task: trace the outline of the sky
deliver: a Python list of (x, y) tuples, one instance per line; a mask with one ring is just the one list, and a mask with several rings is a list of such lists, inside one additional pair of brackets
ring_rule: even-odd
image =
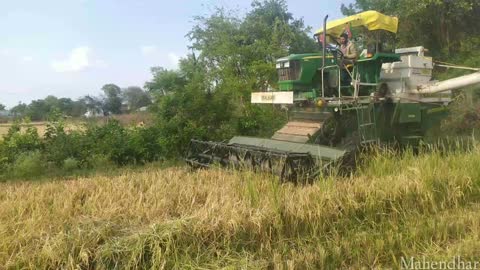
[[(21, 102), (28, 103), (32, 100), (44, 98), (49, 95), (76, 99), (88, 94), (98, 95), (102, 86), (108, 83), (115, 83), (121, 87), (134, 86), (143, 86), (145, 82), (151, 79), (150, 68), (156, 65), (175, 70), (179, 59), (187, 54), (189, 42), (185, 36), (194, 24), (194, 16), (211, 14), (216, 6), (236, 10), (241, 17), (250, 9), (251, 0), (226, 1), (222, 0), (174, 1), (152, 0), (0, 0), (0, 103), (10, 108)], [(289, 11), (297, 18), (303, 17), (306, 24), (316, 29), (320, 27), (324, 16), (329, 13), (329, 19), (342, 18), (340, 7), (342, 3), (348, 4), (353, 0), (310, 0), (287, 0)]]

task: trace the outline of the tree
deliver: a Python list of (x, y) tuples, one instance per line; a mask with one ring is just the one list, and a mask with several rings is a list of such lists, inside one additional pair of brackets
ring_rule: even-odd
[(45, 106), (50, 110), (52, 110), (54, 108), (59, 109), (59, 99), (56, 97), (52, 95), (48, 95), (44, 100)]
[(6, 109), (6, 106), (2, 104), (0, 104), (0, 111), (2, 111)]
[(171, 71), (160, 68), (152, 69), (153, 79), (144, 85), (156, 98), (153, 107), (159, 120), (162, 144), (167, 154), (175, 155), (182, 152), (191, 138), (210, 140), (225, 140), (236, 134), (268, 136), (284, 122), (284, 115), (278, 107), (264, 106), (264, 107), (250, 105), (250, 93), (276, 85), (277, 77), (275, 62), (278, 58), (294, 53), (301, 53), (319, 51), (302, 20), (296, 19), (288, 11), (285, 0), (269, 0), (267, 1), (254, 1), (251, 9), (245, 17), (238, 17), (235, 13), (219, 8), (211, 16), (197, 17), (194, 26), (188, 35), (191, 41), (192, 53), (180, 61), (179, 70)]
[[(348, 6), (342, 5), (342, 12), (346, 15), (350, 15), (361, 11), (374, 10), (390, 15), (394, 15), (399, 17), (398, 45), (403, 47), (422, 45), (429, 49), (434, 57), (446, 59), (453, 58), (462, 53), (462, 47), (470, 43), (474, 44), (473, 40), (478, 39), (480, 32), (478, 25), (478, 19), (480, 16), (480, 2), (477, 0), (464, 0), (450, 1), (428, 0), (423, 1), (409, 0), (356, 0), (355, 3)], [(478, 49), (468, 52), (468, 54), (474, 53), (478, 56)]]
[(87, 95), (88, 96), (86, 96), (79, 100), (80, 103), (85, 105), (86, 111), (88, 111), (94, 114), (102, 114), (103, 112), (103, 102), (99, 98)]
[(40, 100), (33, 100), (27, 107), (26, 112), (26, 116), (27, 116), (33, 121), (37, 121), (46, 120), (47, 117), (50, 112), (50, 107), (48, 103), (44, 101), (46, 100), (38, 99)]
[(19, 104), (10, 109), (10, 111), (13, 115), (15, 117), (20, 117), (25, 116), (26, 111), (27, 107), (28, 106), (24, 103), (19, 103)]
[(166, 69), (162, 67), (154, 67), (150, 69), (153, 76), (153, 80), (145, 83), (145, 88), (152, 94), (156, 96), (160, 96), (165, 95), (174, 91), (176, 91), (184, 87), (187, 82), (185, 77), (180, 71), (170, 70)]
[(80, 100), (75, 101), (74, 100), (72, 104), (69, 113), (69, 115), (73, 117), (79, 117), (84, 115), (87, 111), (87, 106), (84, 101), (83, 99), (78, 99)]
[(141, 88), (137, 86), (131, 86), (129, 87), (123, 91), (123, 95), (124, 99), (127, 103), (130, 111), (134, 111), (140, 108), (148, 105), (152, 103), (151, 102), (150, 95), (145, 91)]
[(103, 109), (104, 113), (120, 114), (121, 112), (122, 103), (121, 92), (121, 88), (114, 84), (107, 84), (102, 87), (102, 91), (104, 92), (105, 96), (104, 106)]

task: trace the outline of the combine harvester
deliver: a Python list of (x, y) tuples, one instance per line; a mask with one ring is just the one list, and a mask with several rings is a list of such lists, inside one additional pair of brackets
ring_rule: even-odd
[[(322, 46), (322, 53), (295, 54), (277, 60), (276, 67), (278, 74), (278, 91), (252, 93), (251, 102), (261, 104), (279, 104), (288, 110), (288, 122), (269, 139), (238, 136), (234, 137), (228, 142), (211, 142), (192, 140), (186, 160), (192, 167), (207, 167), (215, 163), (225, 166), (242, 167), (267, 170), (279, 175), (281, 180), (312, 179), (323, 170), (333, 164), (348, 163), (361, 146), (381, 142), (415, 146), (421, 141), (426, 131), (439, 124), (448, 112), (446, 107), (451, 101), (451, 91), (480, 83), (480, 69), (464, 68), (477, 71), (471, 74), (439, 82), (431, 80), (434, 63), (431, 58), (424, 55), (426, 50), (422, 46), (416, 47), (385, 50), (398, 28), (398, 19), (373, 11), (368, 11), (327, 23), (328, 15), (324, 21), (324, 27), (316, 32), (315, 36)], [(344, 31), (353, 33), (359, 56), (357, 60), (345, 68), (344, 56), (338, 46), (332, 46)]]

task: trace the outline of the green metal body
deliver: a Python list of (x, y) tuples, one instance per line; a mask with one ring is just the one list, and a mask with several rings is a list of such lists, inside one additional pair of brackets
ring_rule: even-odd
[(427, 131), (438, 124), (448, 111), (442, 102), (417, 102), (385, 95), (385, 84), (381, 80), (380, 74), (383, 63), (400, 61), (399, 55), (388, 53), (378, 53), (369, 58), (362, 58), (349, 68), (349, 74), (355, 84), (344, 84), (341, 77), (343, 72), (337, 62), (342, 60), (333, 55), (327, 55), (324, 60), (321, 54), (313, 54), (292, 55), (278, 60), (277, 67), (279, 78), (279, 90), (293, 92), (293, 105), (288, 105), (289, 121), (283, 128), (277, 131), (271, 139), (236, 136), (228, 142), (213, 142), (192, 140), (185, 161), (195, 168), (208, 168), (212, 164), (241, 169), (263, 170), (279, 175), (281, 181), (301, 181), (314, 179), (322, 172), (337, 164), (346, 169), (355, 167), (356, 154), (359, 145), (375, 142), (395, 142), (401, 145), (417, 145)]
[(290, 142), (281, 141), (263, 138), (248, 137), (242, 136), (234, 136), (229, 142), (229, 144), (246, 145), (254, 145), (268, 149), (272, 149), (289, 152), (308, 153), (313, 156), (317, 159), (326, 161), (335, 160), (341, 157), (345, 154), (345, 150), (332, 148), (319, 145)]
[[(364, 97), (362, 102), (342, 102), (354, 96), (355, 89), (353, 85), (342, 85), (339, 61), (334, 55), (326, 55), (324, 68), (322, 65), (322, 53), (313, 53), (311, 54), (297, 54), (282, 58), (277, 61), (277, 67), (279, 78), (278, 85), (280, 91), (294, 91), (294, 104), (290, 111), (300, 111), (316, 107), (319, 100), (335, 101), (337, 102), (324, 102), (324, 106), (314, 110), (331, 112), (334, 116), (337, 127), (342, 130), (335, 135), (340, 137), (337, 143), (329, 146), (342, 147), (345, 141), (344, 139), (355, 135), (359, 137), (361, 142), (379, 141), (384, 142), (396, 142), (402, 145), (416, 145), (423, 137), (427, 130), (437, 125), (448, 113), (443, 103), (424, 103), (403, 101), (380, 101), (370, 98), (377, 95), (382, 84), (380, 74), (383, 63), (400, 61), (400, 56), (393, 53), (377, 53), (368, 58), (360, 58), (348, 69), (352, 76), (362, 83), (358, 88), (358, 97)], [(285, 62), (289, 62), (287, 69), (286, 66)], [(310, 143), (314, 143), (314, 137)]]
[[(403, 79), (407, 77), (417, 82), (419, 77), (412, 76), (413, 72), (419, 66), (407, 65), (410, 69), (405, 72), (400, 65), (394, 74), (393, 70), (394, 64), (385, 66), (390, 72), (385, 77), (389, 82), (382, 82), (381, 72), (383, 64), (397, 62), (401, 59), (399, 54), (382, 52), (383, 45), (378, 31), (373, 45), (368, 39), (363, 39), (362, 49), (367, 53), (354, 61), (345, 61), (340, 50), (328, 44), (327, 37), (332, 37), (327, 30), (327, 16), (324, 21), (323, 31), (317, 32), (317, 38), (322, 44), (322, 52), (290, 55), (277, 60), (276, 67), (278, 74), (278, 91), (292, 92), (294, 97), (289, 93), (252, 93), (252, 102), (262, 104), (281, 104), (289, 110), (289, 121), (285, 126), (275, 132), (271, 139), (235, 136), (228, 142), (210, 142), (193, 140), (185, 161), (193, 167), (209, 167), (211, 163), (238, 168), (247, 168), (270, 171), (279, 175), (281, 180), (313, 179), (322, 171), (333, 164), (340, 164), (346, 167), (355, 164), (355, 157), (360, 145), (375, 142), (393, 142), (402, 145), (417, 146), (427, 131), (438, 125), (447, 114), (446, 104), (451, 99), (433, 98), (414, 93), (419, 84), (410, 84), (411, 89), (406, 89)], [(397, 22), (381, 17), (384, 28), (370, 25), (370, 19), (378, 18), (378, 14), (372, 17), (372, 10), (362, 15), (368, 19), (369, 30), (385, 30), (395, 33)], [(343, 21), (337, 25), (342, 29), (329, 28), (330, 32), (343, 29), (346, 25)], [(394, 93), (390, 93), (389, 84), (393, 89)], [(358, 27), (358, 17), (354, 17), (355, 21)], [(339, 37), (338, 32), (332, 38)], [(324, 33), (323, 39), (319, 33)]]

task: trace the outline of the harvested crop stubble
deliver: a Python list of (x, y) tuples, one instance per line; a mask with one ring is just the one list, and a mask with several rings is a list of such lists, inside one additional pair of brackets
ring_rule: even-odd
[(306, 268), (385, 267), (398, 267), (402, 256), (424, 256), (440, 259), (462, 254), (463, 259), (478, 259), (480, 218), (480, 152), (475, 148), (472, 152), (443, 154), (436, 152), (416, 156), (408, 153), (400, 157), (392, 155), (377, 155), (355, 176), (343, 178), (327, 177), (309, 185), (279, 184), (274, 177), (250, 172), (234, 172), (216, 169), (192, 172), (180, 167), (165, 169), (149, 169), (143, 172), (125, 171), (121, 176), (111, 177), (103, 176), (67, 181), (0, 183), (0, 264), (8, 268), (152, 268), (156, 269), (213, 268), (225, 267), (302, 269)]

